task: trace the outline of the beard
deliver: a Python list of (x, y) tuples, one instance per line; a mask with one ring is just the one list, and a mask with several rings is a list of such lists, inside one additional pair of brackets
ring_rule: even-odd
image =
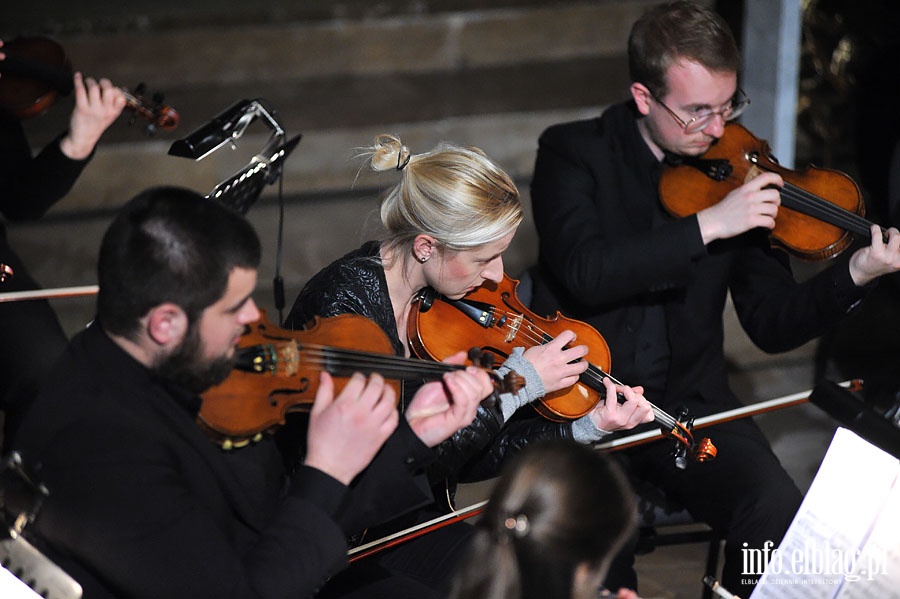
[(185, 338), (172, 354), (163, 359), (153, 370), (158, 377), (164, 380), (177, 385), (194, 394), (199, 394), (220, 383), (228, 377), (234, 367), (235, 357), (222, 356), (215, 358), (203, 358), (204, 352), (203, 343), (199, 334), (199, 327), (191, 326), (189, 331)]

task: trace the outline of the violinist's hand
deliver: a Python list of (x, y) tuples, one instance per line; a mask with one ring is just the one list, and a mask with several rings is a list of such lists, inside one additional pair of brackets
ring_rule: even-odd
[(717, 239), (725, 239), (733, 237), (757, 227), (773, 229), (780, 201), (780, 193), (778, 189), (763, 187), (772, 186), (783, 187), (782, 177), (776, 173), (766, 172), (750, 180), (732, 191), (719, 202), (697, 213), (697, 217), (703, 242), (707, 244)]
[(852, 256), (849, 263), (850, 274), (856, 286), (862, 286), (885, 274), (896, 272), (900, 269), (900, 233), (897, 229), (892, 227), (886, 230), (888, 238), (886, 244), (883, 238), (881, 230), (877, 225), (873, 225), (871, 231), (871, 242), (869, 246), (857, 250)]
[(124, 92), (115, 86), (107, 79), (102, 79), (98, 82), (91, 78), (84, 78), (79, 71), (73, 75), (75, 98), (75, 107), (71, 115), (67, 134), (60, 142), (61, 149), (65, 155), (74, 160), (84, 160), (90, 155), (103, 133), (120, 115), (126, 104)]
[[(604, 377), (603, 382), (606, 391), (604, 399), (599, 402), (588, 415), (598, 429), (609, 432), (621, 429), (630, 429), (640, 424), (654, 421), (654, 415), (650, 404), (643, 396), (643, 388), (613, 384), (609, 377)], [(625, 403), (619, 404), (616, 393), (621, 393), (625, 399)]]
[[(471, 366), (463, 370), (457, 370), (443, 374), (442, 380), (427, 383), (418, 390), (405, 412), (405, 416), (411, 428), (423, 443), (429, 447), (434, 447), (474, 420), (480, 402), (493, 391), (493, 386), (488, 375), (484, 370)], [(452, 364), (464, 364), (466, 357), (463, 351), (443, 361)]]
[(307, 436), (307, 449), (305, 465), (318, 469), (347, 485), (367, 466), (398, 424), (399, 414), (396, 405), (396, 393), (380, 375), (374, 374), (367, 378), (359, 373), (354, 374), (339, 394), (335, 398), (333, 378), (326, 372), (322, 371), (314, 403), (311, 410)]
[(585, 344), (566, 348), (576, 337), (574, 332), (567, 330), (559, 334), (550, 343), (529, 347), (522, 355), (532, 364), (539, 375), (544, 388), (545, 394), (568, 388), (578, 382), (579, 375), (588, 368), (588, 361), (579, 360), (588, 354), (588, 348)]

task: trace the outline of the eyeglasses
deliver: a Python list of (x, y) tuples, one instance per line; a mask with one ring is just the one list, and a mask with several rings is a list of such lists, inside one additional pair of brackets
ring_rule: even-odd
[(669, 107), (653, 94), (651, 92), (651, 97), (671, 115), (679, 124), (684, 130), (684, 132), (689, 134), (701, 132), (712, 123), (715, 117), (719, 116), (725, 121), (731, 121), (739, 117), (746, 109), (750, 102), (749, 97), (739, 88), (731, 100), (729, 106), (717, 111), (703, 111), (687, 121), (685, 121)]

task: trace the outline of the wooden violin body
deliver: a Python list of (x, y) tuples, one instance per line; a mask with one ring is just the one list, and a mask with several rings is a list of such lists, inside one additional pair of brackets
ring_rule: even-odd
[(1, 49), (8, 57), (0, 63), (0, 106), (21, 119), (25, 119), (44, 114), (61, 96), (72, 92), (72, 71), (71, 64), (62, 46), (43, 38), (20, 37), (5, 43)]
[[(488, 281), (460, 300), (451, 300), (427, 291), (414, 302), (408, 322), (408, 338), (412, 351), (418, 356), (439, 360), (465, 347), (476, 345), (484, 351), (505, 359), (515, 347), (527, 348), (545, 344), (566, 329), (576, 332), (576, 343), (587, 345), (589, 367), (572, 387), (548, 394), (532, 404), (541, 415), (553, 421), (573, 420), (585, 415), (605, 396), (604, 378), (608, 377), (620, 384), (608, 374), (611, 358), (609, 347), (601, 335), (591, 325), (559, 315), (549, 319), (540, 317), (523, 305), (516, 295), (517, 281), (505, 275), (500, 284)], [(681, 450), (698, 461), (705, 461), (716, 457), (716, 448), (707, 438), (695, 443), (689, 424), (682, 422), (651, 404), (657, 423), (666, 435), (676, 440)]]
[(809, 166), (801, 172), (781, 167), (772, 155), (767, 142), (756, 138), (740, 124), (732, 122), (726, 125), (724, 135), (700, 157), (679, 157), (679, 162), (669, 162), (662, 174), (659, 191), (663, 206), (673, 215), (682, 217), (694, 214), (719, 202), (731, 191), (765, 171), (781, 174), (785, 184), (781, 191), (781, 202), (770, 237), (773, 244), (805, 260), (821, 260), (836, 256), (850, 245), (854, 234), (870, 239), (872, 223), (864, 219), (865, 208), (859, 188), (850, 177), (839, 171)]
[[(207, 433), (226, 448), (241, 446), (284, 424), (287, 413), (308, 411), (314, 402), (321, 371), (327, 371), (334, 377), (335, 391), (339, 392), (354, 373), (381, 374), (394, 389), (397, 397), (401, 396), (400, 382), (404, 380), (437, 380), (446, 373), (466, 366), (396, 356), (390, 340), (377, 323), (360, 315), (347, 314), (315, 319), (300, 331), (283, 329), (268, 321), (265, 312), (261, 310), (261, 319), (247, 327), (237, 346), (235, 366), (226, 380), (203, 393), (198, 422)], [(524, 383), (518, 375), (511, 373), (502, 379), (491, 373), (496, 388), (502, 392), (516, 392)], [(470, 352), (470, 358), (477, 363), (477, 357)]]
[[(348, 314), (326, 319), (317, 319), (305, 330), (297, 331), (282, 329), (269, 321), (263, 310), (260, 320), (248, 326), (238, 343), (236, 366), (225, 381), (202, 394), (202, 403), (198, 418), (202, 427), (215, 438), (227, 446), (242, 444), (266, 431), (270, 431), (284, 424), (286, 414), (293, 411), (308, 411), (314, 401), (321, 371), (329, 369), (328, 356), (323, 353), (323, 348), (344, 348), (393, 356), (393, 349), (389, 339), (375, 322), (360, 316)], [(335, 379), (336, 390), (341, 388), (351, 372)], [(336, 362), (329, 367), (337, 375), (339, 366)], [(395, 388), (399, 396), (399, 383), (389, 381)]]
[[(515, 347), (531, 347), (549, 342), (548, 331), (562, 332), (568, 328), (577, 334), (577, 343), (587, 345), (589, 349), (586, 359), (607, 371), (610, 367), (611, 357), (609, 348), (602, 336), (589, 324), (557, 315), (556, 319), (544, 319), (532, 314), (521, 302), (515, 292), (519, 282), (506, 276), (501, 284), (488, 281), (463, 298), (468, 305), (484, 304), (484, 311), (468, 316), (460, 312), (460, 305), (445, 301), (434, 301), (426, 308), (427, 299), (420, 298), (415, 303), (409, 319), (408, 340), (415, 355), (435, 360), (441, 360), (465, 347), (476, 346), (504, 361)], [(569, 389), (564, 389), (547, 395), (535, 404), (535, 409), (549, 420), (559, 421), (576, 419), (591, 411), (601, 397), (600, 392), (581, 383)]]

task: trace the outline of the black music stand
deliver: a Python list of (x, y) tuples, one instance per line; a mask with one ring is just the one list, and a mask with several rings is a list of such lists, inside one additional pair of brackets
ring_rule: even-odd
[(25, 530), (36, 518), (49, 491), (26, 467), (20, 454), (12, 451), (0, 460), (0, 564), (40, 596), (56, 599), (80, 599), (83, 592), (82, 586), (57, 564), (26, 538)]
[(251, 123), (257, 119), (263, 120), (273, 132), (265, 146), (248, 164), (219, 184), (206, 196), (245, 214), (260, 195), (265, 185), (275, 182), (282, 171), (283, 163), (303, 136), (299, 134), (285, 142), (285, 132), (274, 109), (263, 99), (249, 100), (245, 99), (237, 102), (185, 137), (173, 142), (168, 152), (171, 155), (201, 160), (227, 144), (236, 149), (236, 140), (242, 136)]
[(900, 459), (900, 430), (891, 419), (878, 412), (851, 392), (828, 380), (824, 380), (816, 384), (809, 398), (812, 403), (840, 422), (846, 427), (876, 446)]
[[(263, 99), (249, 100), (245, 99), (237, 102), (187, 136), (174, 142), (168, 151), (170, 155), (192, 158), (199, 161), (223, 146), (229, 144), (236, 149), (235, 140), (242, 136), (250, 124), (258, 118), (263, 120), (271, 130), (271, 135), (263, 150), (253, 157), (247, 165), (214, 188), (206, 197), (245, 214), (260, 195), (265, 185), (273, 183), (283, 174), (283, 163), (301, 140), (300, 134), (285, 142), (285, 132), (274, 109)], [(284, 220), (284, 201), (279, 188), (279, 207), (278, 245), (273, 283), (276, 307), (280, 314), (284, 306), (284, 289), (281, 274), (281, 261)]]
[(249, 163), (230, 177), (217, 185), (206, 197), (228, 206), (244, 215), (260, 195), (265, 185), (274, 183), (280, 174), (285, 160), (298, 144), (302, 136), (298, 134), (287, 142), (263, 153), (254, 156)]

